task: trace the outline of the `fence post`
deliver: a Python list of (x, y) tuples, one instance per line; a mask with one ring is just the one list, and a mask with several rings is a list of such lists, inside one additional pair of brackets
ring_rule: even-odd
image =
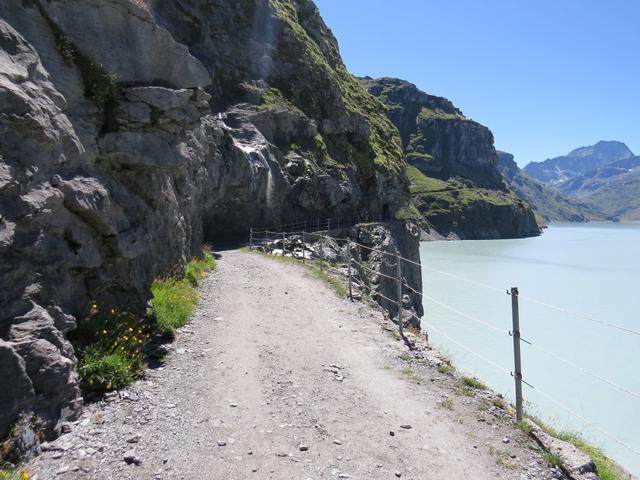
[(283, 231), (282, 236), (282, 255), (284, 258), (285, 254), (285, 234)]
[(348, 275), (348, 285), (349, 297), (351, 301), (353, 301), (352, 286), (352, 276), (351, 255), (351, 242), (347, 240), (347, 253)]
[(521, 361), (520, 340), (519, 309), (518, 300), (519, 292), (517, 287), (512, 287), (510, 291), (512, 306), (512, 324), (513, 332), (512, 330), (514, 353), (514, 372), (516, 399), (516, 420), (519, 422), (523, 420), (522, 389), (522, 378)]
[(324, 264), (323, 266), (324, 260), (324, 252), (323, 245), (324, 243), (323, 236), (320, 232), (320, 256), (319, 254), (320, 260), (320, 269), (322, 273), (324, 270)]
[(403, 336), (403, 329), (402, 306), (402, 284), (401, 267), (400, 260), (399, 256), (396, 256), (396, 264), (397, 286), (397, 296), (398, 318), (398, 324), (399, 332), (400, 336)]
[(268, 249), (269, 247), (269, 232), (266, 228), (265, 231), (265, 240), (264, 249), (264, 253), (269, 253)]
[(327, 219), (327, 231), (331, 230), (330, 229), (330, 219)]
[(250, 227), (250, 243), (249, 248), (250, 252), (252, 250), (253, 238), (253, 229), (254, 228)]
[(317, 222), (317, 227), (316, 231), (320, 231), (320, 220), (318, 217)]
[(302, 237), (302, 244), (303, 242), (302, 249), (302, 255), (303, 253), (302, 260), (303, 264), (307, 263), (306, 262), (305, 260), (306, 254), (305, 255), (306, 249), (306, 232), (307, 231), (303, 230)]

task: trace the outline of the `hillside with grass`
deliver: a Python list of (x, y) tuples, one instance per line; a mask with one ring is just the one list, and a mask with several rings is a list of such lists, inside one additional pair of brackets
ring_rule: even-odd
[(512, 238), (538, 235), (540, 231), (533, 212), (527, 203), (509, 190), (497, 168), (497, 156), (491, 131), (478, 123), (468, 119), (447, 99), (426, 94), (409, 82), (392, 78), (371, 79), (367, 77), (360, 79), (368, 90), (386, 105), (389, 117), (400, 132), (407, 164), (407, 175), (409, 179), (412, 202), (426, 223), (439, 234), (446, 237), (467, 239), (482, 238)]

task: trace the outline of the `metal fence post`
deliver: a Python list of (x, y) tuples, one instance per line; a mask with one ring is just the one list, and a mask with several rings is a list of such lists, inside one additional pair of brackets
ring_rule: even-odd
[(304, 265), (306, 263), (305, 258), (306, 260), (306, 231), (303, 230), (302, 237), (302, 261)]
[(269, 231), (267, 230), (265, 230), (265, 237), (264, 252), (266, 253), (270, 253), (268, 252), (269, 246)]
[(327, 231), (331, 230), (330, 229), (330, 219), (327, 219)]
[(250, 252), (252, 250), (253, 238), (253, 229), (254, 228), (250, 227), (250, 241), (249, 248)]
[(397, 286), (397, 290), (398, 324), (399, 332), (400, 336), (403, 336), (403, 329), (402, 306), (402, 281), (400, 260), (399, 256), (396, 256), (396, 264)]
[(282, 255), (284, 258), (285, 254), (285, 234), (283, 231), (282, 236)]
[(351, 301), (353, 301), (352, 284), (352, 276), (351, 255), (351, 242), (347, 240), (347, 253), (348, 275), (348, 285), (349, 297)]
[(324, 270), (324, 264), (323, 266), (324, 260), (324, 252), (323, 243), (324, 243), (322, 234), (320, 234), (320, 259), (320, 269), (322, 273)]
[(520, 334), (519, 315), (519, 309), (518, 300), (519, 292), (517, 287), (512, 287), (510, 291), (512, 306), (512, 324), (513, 332), (512, 330), (514, 353), (514, 372), (516, 400), (516, 420), (519, 422), (523, 420), (522, 389), (522, 380), (521, 359), (520, 342), (521, 338)]

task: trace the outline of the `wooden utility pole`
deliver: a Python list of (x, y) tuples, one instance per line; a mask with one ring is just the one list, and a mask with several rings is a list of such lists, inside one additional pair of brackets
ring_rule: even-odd
[(516, 418), (518, 422), (523, 421), (522, 377), (520, 341), (521, 339), (520, 333), (519, 316), (519, 309), (518, 300), (519, 292), (517, 287), (512, 287), (510, 291), (512, 306), (512, 329), (514, 357), (514, 371), (516, 402)]

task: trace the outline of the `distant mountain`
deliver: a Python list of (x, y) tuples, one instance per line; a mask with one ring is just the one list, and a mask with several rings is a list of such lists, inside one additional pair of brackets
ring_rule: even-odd
[(558, 191), (579, 201), (588, 204), (602, 212), (608, 217), (623, 221), (640, 221), (640, 156), (634, 156), (617, 161), (595, 169), (584, 174), (566, 181), (556, 186)]
[(529, 204), (545, 223), (554, 222), (584, 222), (592, 220), (605, 220), (604, 215), (587, 205), (574, 200), (552, 188), (546, 186), (537, 180), (531, 177), (518, 167), (512, 154), (497, 150), (498, 158), (497, 166), (505, 181), (513, 192)]
[(524, 168), (524, 172), (530, 176), (546, 184), (557, 184), (585, 174), (596, 169), (618, 161), (634, 157), (633, 153), (624, 143), (616, 141), (600, 141), (594, 145), (577, 148), (566, 155), (553, 158), (540, 162), (531, 162)]

